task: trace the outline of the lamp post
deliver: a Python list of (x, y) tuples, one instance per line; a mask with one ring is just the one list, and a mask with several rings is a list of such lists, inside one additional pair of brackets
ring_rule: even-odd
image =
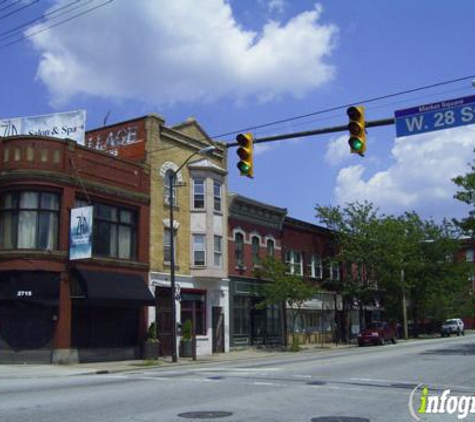
[(197, 151), (190, 155), (177, 170), (172, 170), (169, 174), (169, 178), (168, 182), (169, 186), (169, 194), (168, 198), (169, 202), (170, 236), (170, 250), (171, 254), (170, 261), (170, 274), (172, 314), (172, 362), (178, 362), (177, 351), (177, 326), (176, 309), (175, 280), (175, 256), (174, 233), (174, 229), (173, 225), (174, 221), (173, 210), (173, 188), (176, 177), (180, 170), (188, 163), (190, 159), (199, 154), (207, 154), (215, 150), (216, 146), (208, 146)]

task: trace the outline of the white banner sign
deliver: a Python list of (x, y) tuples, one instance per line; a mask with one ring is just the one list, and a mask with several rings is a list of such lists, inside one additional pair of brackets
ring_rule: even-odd
[(93, 206), (89, 206), (85, 207), (75, 208), (71, 210), (70, 235), (70, 260), (83, 259), (92, 257), (92, 240), (93, 218)]
[(55, 137), (64, 139), (65, 138), (71, 139), (82, 145), (85, 145), (85, 110), (78, 110), (69, 112), (38, 116), (24, 117), (8, 119), (0, 119), (0, 136), (30, 135)]

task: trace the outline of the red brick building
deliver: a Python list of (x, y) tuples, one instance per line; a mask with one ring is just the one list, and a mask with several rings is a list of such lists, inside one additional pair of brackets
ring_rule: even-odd
[[(150, 176), (146, 166), (80, 146), (74, 141), (32, 136), (0, 137), (0, 161), (1, 165), (0, 196), (0, 362), (68, 362), (93, 360), (137, 358), (146, 330), (146, 305), (154, 305), (154, 298), (146, 287), (149, 265)], [(92, 258), (69, 261), (70, 209), (85, 205), (94, 205)]]
[(339, 292), (341, 288), (341, 264), (334, 258), (337, 252), (334, 242), (334, 235), (332, 231), (320, 226), (289, 217), (285, 217), (283, 224), (281, 239), (282, 243), (282, 256), (289, 269), (289, 273), (302, 276), (305, 280), (317, 286), (319, 292), (316, 297), (304, 304), (301, 318), (296, 318), (294, 326), (293, 309), (287, 309), (289, 333), (301, 334), (301, 341), (319, 342), (323, 339), (330, 342), (334, 335), (334, 331), (341, 323), (342, 300)]
[(229, 207), (228, 230), (229, 295), (230, 299), (230, 346), (235, 346), (268, 344), (266, 345), (280, 344), (282, 340), (281, 308), (277, 306), (269, 306), (264, 310), (257, 305), (264, 299), (260, 290), (263, 281), (256, 278), (254, 272), (261, 259), (271, 255), (281, 259), (281, 236), (283, 220), (286, 214), (286, 209), (274, 207), (236, 194), (231, 194), (228, 199)]

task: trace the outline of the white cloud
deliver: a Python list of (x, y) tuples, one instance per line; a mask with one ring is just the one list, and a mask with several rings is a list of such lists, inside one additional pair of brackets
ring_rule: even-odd
[(272, 12), (282, 13), (283, 12), (285, 7), (285, 3), (284, 0), (269, 0), (268, 5), (269, 11)]
[[(140, 99), (155, 104), (166, 104), (181, 102), (213, 101), (223, 97), (241, 100), (250, 97), (265, 100), (288, 94), (299, 97), (330, 81), (334, 77), (335, 69), (327, 60), (335, 44), (338, 30), (335, 26), (320, 23), (322, 9), (319, 5), (292, 18), (285, 23), (270, 21), (257, 33), (246, 30), (236, 22), (230, 5), (224, 0), (201, 0), (198, 8), (193, 0), (142, 0), (133, 4), (127, 1), (117, 1), (90, 14), (31, 38), (32, 43), (41, 56), (36, 77), (46, 84), (56, 105), (67, 102), (73, 95), (84, 94), (111, 98)], [(56, 0), (54, 7), (65, 4), (65, 0)]]
[(335, 138), (332, 138), (329, 143), (324, 157), (326, 162), (330, 165), (334, 166), (338, 165), (347, 160), (350, 155), (350, 149), (348, 143), (348, 135), (345, 134)]
[(255, 156), (264, 154), (265, 153), (275, 149), (276, 145), (277, 147), (276, 143), (265, 143), (263, 144), (256, 144), (254, 148), (254, 154)]
[(465, 174), (470, 170), (468, 164), (474, 157), (473, 151), (475, 147), (475, 126), (467, 126), (449, 130), (402, 138), (398, 138), (392, 151), (394, 162), (387, 170), (378, 172), (365, 180), (364, 175), (365, 169), (363, 165), (350, 166), (342, 169), (337, 176), (335, 192), (335, 198), (338, 203), (342, 204), (356, 201), (367, 200), (374, 203), (386, 212), (397, 213), (407, 210), (415, 210), (429, 216), (443, 216), (445, 212), (452, 212), (457, 201), (453, 197), (456, 187), (451, 180), (455, 176)]

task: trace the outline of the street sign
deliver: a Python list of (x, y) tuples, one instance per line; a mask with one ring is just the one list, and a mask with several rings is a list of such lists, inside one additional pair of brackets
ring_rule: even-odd
[(475, 95), (461, 98), (443, 101), (436, 103), (418, 106), (409, 109), (401, 110), (395, 112), (396, 131), (398, 137), (408, 136), (438, 130), (442, 130), (475, 123)]

